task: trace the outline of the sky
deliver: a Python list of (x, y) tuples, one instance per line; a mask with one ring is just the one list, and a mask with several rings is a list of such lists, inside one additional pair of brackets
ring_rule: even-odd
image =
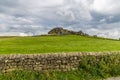
[(78, 31), (82, 30), (82, 31), (87, 33), (91, 35), (96, 35), (104, 37), (115, 38), (120, 38), (120, 0), (0, 0), (0, 36), (29, 36), (34, 35), (47, 34), (48, 31), (55, 27), (63, 27), (63, 28), (71, 30)]

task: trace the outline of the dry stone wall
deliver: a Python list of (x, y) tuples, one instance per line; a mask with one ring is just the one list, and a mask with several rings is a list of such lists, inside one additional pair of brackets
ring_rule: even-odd
[[(65, 71), (76, 70), (78, 67), (81, 60), (81, 56), (86, 55), (100, 55), (104, 53), (57, 53), (55, 54), (22, 54), (6, 55), (0, 55), (0, 72), (4, 73), (7, 72), (12, 71), (17, 69), (17, 70), (21, 69), (19, 70), (32, 70), (40, 72), (43, 71), (55, 71), (53, 70), (57, 71), (55, 70), (60, 71)], [(108, 53), (106, 54), (110, 54), (112, 53)]]

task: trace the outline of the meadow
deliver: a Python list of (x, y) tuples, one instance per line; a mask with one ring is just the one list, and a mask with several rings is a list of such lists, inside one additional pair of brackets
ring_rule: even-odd
[(119, 51), (120, 49), (120, 41), (118, 40), (103, 38), (95, 38), (87, 36), (71, 35), (67, 35), (65, 36), (39, 36), (23, 37), (0, 37), (0, 54), (19, 54), (17, 53), (21, 54), (42, 53), (47, 53), (64, 52), (97, 52), (114, 51)]

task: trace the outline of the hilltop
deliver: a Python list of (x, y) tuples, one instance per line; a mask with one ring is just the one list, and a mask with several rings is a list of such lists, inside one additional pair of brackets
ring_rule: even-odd
[(54, 28), (48, 32), (48, 34), (55, 35), (84, 35), (88, 36), (89, 35), (80, 30), (79, 32), (78, 30), (78, 32), (65, 29), (64, 29), (61, 27), (58, 27)]

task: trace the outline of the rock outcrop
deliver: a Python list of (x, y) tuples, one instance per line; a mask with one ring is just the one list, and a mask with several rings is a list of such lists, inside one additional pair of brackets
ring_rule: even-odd
[(55, 27), (57, 28), (54, 28), (48, 32), (48, 34), (55, 35), (89, 35), (85, 33), (84, 32), (80, 31), (77, 32), (65, 29), (64, 29), (60, 27)]

